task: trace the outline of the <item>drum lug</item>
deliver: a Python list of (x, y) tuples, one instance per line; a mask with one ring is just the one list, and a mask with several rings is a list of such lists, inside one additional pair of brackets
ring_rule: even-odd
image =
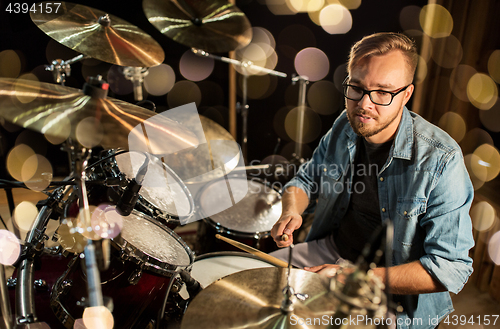
[(129, 276), (128, 281), (131, 285), (136, 285), (139, 281), (142, 276), (142, 269), (137, 269)]
[(34, 281), (34, 286), (37, 291), (48, 291), (48, 285), (46, 281), (41, 279), (38, 279)]

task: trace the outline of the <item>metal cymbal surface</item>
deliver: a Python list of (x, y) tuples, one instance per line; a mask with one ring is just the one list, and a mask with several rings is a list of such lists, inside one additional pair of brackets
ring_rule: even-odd
[(248, 270), (229, 275), (213, 283), (200, 292), (189, 305), (182, 321), (181, 329), (196, 329), (201, 327), (218, 329), (241, 328), (249, 329), (254, 328), (326, 328), (328, 324), (301, 325), (300, 319), (330, 317), (336, 309), (339, 303), (329, 292), (329, 280), (325, 276), (299, 269), (291, 269), (290, 285), (294, 290), (306, 299), (302, 301), (296, 298), (293, 303), (293, 309), (292, 313), (284, 314), (281, 310), (281, 304), (284, 298), (282, 291), (287, 281), (287, 269), (270, 267)]
[[(124, 20), (96, 9), (82, 5), (66, 2), (62, 2), (55, 13), (56, 8), (50, 13), (42, 11), (30, 12), (31, 19), (43, 32), (58, 42), (80, 53), (102, 61), (122, 66), (145, 67), (152, 67), (162, 63), (165, 56), (163, 49), (155, 40), (144, 31)], [(50, 4), (50, 2), (41, 2), (42, 7), (45, 3)]]
[(250, 23), (242, 11), (233, 4), (223, 0), (204, 1), (192, 0), (169, 0), (165, 1), (151, 0), (143, 0), (143, 10), (150, 23), (156, 27), (160, 32), (175, 41), (191, 48), (198, 48), (210, 52), (218, 53), (231, 51), (249, 44), (252, 38), (252, 32)]
[[(182, 149), (196, 147), (198, 143), (196, 136), (176, 122), (164, 116), (145, 109), (110, 97), (104, 98), (91, 97), (78, 89), (30, 80), (0, 78), (0, 117), (17, 125), (48, 135), (63, 139), (70, 138), (77, 140), (84, 146), (89, 147), (100, 145), (106, 148), (120, 148), (147, 151), (153, 154), (161, 154), (175, 152)], [(81, 141), (90, 139), (89, 143), (95, 142), (96, 145), (86, 145)]]

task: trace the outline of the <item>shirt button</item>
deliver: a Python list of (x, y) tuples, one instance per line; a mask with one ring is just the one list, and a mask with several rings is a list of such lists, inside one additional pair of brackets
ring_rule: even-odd
[(323, 171), (326, 172), (327, 170), (327, 168), (323, 168)]
[(386, 211), (386, 209), (385, 208), (380, 209), (383, 210), (381, 211), (385, 213)]
[(403, 214), (406, 215), (407, 215), (407, 211), (404, 211)]
[(382, 182), (385, 180), (383, 179), (385, 178), (381, 177), (378, 179)]

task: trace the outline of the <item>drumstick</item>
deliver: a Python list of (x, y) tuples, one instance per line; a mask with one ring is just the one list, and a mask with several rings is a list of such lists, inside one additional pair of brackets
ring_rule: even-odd
[(216, 234), (215, 237), (224, 241), (240, 249), (259, 257), (277, 266), (282, 267), (288, 267), (288, 263), (277, 258), (269, 255), (261, 251), (249, 246), (237, 241), (228, 238), (220, 235), (221, 234)]

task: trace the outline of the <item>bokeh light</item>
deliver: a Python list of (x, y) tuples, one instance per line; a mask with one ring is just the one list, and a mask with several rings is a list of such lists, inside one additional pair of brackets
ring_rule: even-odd
[(4, 265), (9, 266), (15, 263), (19, 257), (21, 249), (21, 246), (19, 241), (15, 234), (7, 230), (0, 229), (0, 264)]
[(352, 10), (356, 9), (360, 7), (362, 1), (360, 0), (339, 0), (340, 3), (345, 7), (350, 10)]
[(180, 72), (187, 80), (196, 81), (200, 81), (205, 79), (212, 74), (214, 67), (214, 59), (209, 57), (201, 56), (194, 54), (191, 50), (187, 50), (180, 58), (179, 66)]
[(450, 76), (450, 86), (453, 93), (457, 98), (468, 103), (469, 99), (467, 95), (467, 85), (469, 81), (477, 72), (472, 66), (461, 64), (454, 68)]
[(62, 220), (61, 224), (57, 230), (58, 237), (58, 241), (63, 249), (71, 253), (75, 253), (75, 254), (83, 252), (88, 240), (82, 234), (77, 231), (76, 226), (76, 219), (72, 218), (66, 218)]
[(103, 306), (95, 306), (93, 307), (86, 307), (83, 313), (82, 317), (84, 324), (87, 329), (112, 329), (114, 325), (114, 321), (113, 316), (110, 311), (110, 310)]
[(144, 79), (144, 87), (149, 94), (155, 96), (161, 96), (166, 94), (174, 87), (176, 80), (175, 73), (171, 66), (165, 64), (161, 64), (154, 67), (149, 68), (149, 73)]
[(496, 212), (492, 205), (486, 201), (482, 201), (473, 205), (470, 211), (470, 215), (472, 220), (473, 226), (477, 231), (484, 231), (489, 230), (492, 226), (495, 220), (496, 216)]
[(342, 64), (337, 67), (334, 72), (333, 77), (333, 81), (337, 90), (342, 94), (343, 94), (343, 88), (342, 84), (347, 74), (347, 64)]
[(86, 326), (85, 326), (82, 318), (78, 318), (77, 320), (76, 318), (72, 329), (87, 329)]
[(421, 7), (413, 5), (411, 5), (404, 7), (401, 11), (399, 17), (399, 21), (401, 26), (403, 30), (417, 30), (421, 29), (419, 18)]
[(485, 111), (479, 111), (479, 117), (482, 124), (489, 130), (493, 132), (500, 132), (500, 101), (497, 100), (497, 101), (494, 106), (490, 109)]
[[(251, 99), (263, 99), (268, 97), (276, 90), (277, 84), (277, 77), (268, 75), (260, 76), (253, 75), (248, 77), (247, 78), (247, 97)], [(238, 80), (239, 82), (239, 90), (242, 91), (243, 87), (243, 76), (240, 75)]]
[(97, 146), (101, 141), (104, 135), (104, 130), (101, 124), (97, 118), (92, 117), (88, 117), (83, 119), (77, 124), (75, 132), (76, 138), (79, 143), (85, 147), (90, 148)]
[[(262, 27), (252, 27), (252, 42), (255, 43), (259, 44), (261, 43), (266, 44), (270, 46), (270, 48), (275, 49), (276, 46), (276, 42), (274, 37), (270, 31)], [(271, 53), (267, 53), (268, 57)]]
[(459, 40), (453, 35), (448, 35), (450, 36), (440, 38), (436, 38), (432, 40), (432, 46), (433, 50), (431, 54), (432, 59), (440, 66), (446, 68), (455, 68), (459, 64), (462, 59), (463, 55), (463, 51), (462, 46)]
[(7, 165), (7, 169), (10, 175), (15, 179), (19, 181), (23, 181), (22, 173), (22, 169), (25, 162), (31, 157), (36, 154), (35, 153), (30, 146), (24, 144), (20, 144), (12, 148), (8, 154), (6, 163)]
[(474, 128), (467, 132), (464, 138), (461, 142), (460, 145), (464, 154), (473, 153), (480, 145), (486, 144), (495, 145), (492, 136), (486, 131), (480, 128)]
[(121, 231), (123, 227), (123, 220), (121, 215), (116, 211), (116, 207), (114, 205), (102, 204), (95, 208), (91, 215), (91, 222), (93, 231), (99, 236), (104, 239), (115, 238)]
[(474, 190), (476, 191), (482, 187), (484, 185), (485, 181), (476, 176), (473, 170), (472, 169), (472, 163), (474, 162), (478, 162), (479, 158), (473, 154), (472, 153), (464, 156), (464, 160), (466, 167), (468, 173), (472, 183)]
[(316, 11), (320, 10), (323, 6), (325, 2), (325, 0), (290, 0), (290, 4), (294, 11), (299, 12), (307, 12)]
[(176, 83), (167, 95), (167, 102), (170, 108), (173, 108), (193, 102), (195, 102), (198, 107), (201, 101), (201, 92), (199, 87), (193, 82), (184, 80)]
[(53, 169), (51, 164), (49, 160), (42, 155), (36, 154), (27, 159), (23, 166), (21, 170), (21, 175), (26, 186), (30, 189), (36, 191), (42, 191), (47, 188), (50, 184), (52, 180), (53, 176)]
[(47, 145), (46, 141), (42, 138), (40, 138), (40, 134), (32, 130), (28, 129), (25, 129), (19, 133), (15, 140), (15, 146), (23, 144), (27, 145), (32, 148), (35, 153), (45, 155), (47, 152)]
[(421, 56), (418, 56), (418, 62), (417, 66), (414, 80), (414, 84), (418, 84), (424, 81), (427, 76), (428, 72), (428, 68), (426, 60)]
[(21, 60), (18, 54), (13, 50), (5, 50), (0, 52), (0, 77), (7, 78), (14, 78), (18, 77), (21, 72)]
[(460, 114), (453, 112), (447, 112), (443, 114), (438, 123), (438, 126), (444, 130), (458, 143), (463, 139), (466, 133), (466, 125), (465, 121)]
[(482, 73), (478, 73), (472, 76), (467, 85), (467, 95), (471, 103), (476, 107), (482, 110), (488, 110), (494, 106), (498, 99), (498, 88), (496, 84), (491, 77)]
[(476, 149), (473, 154), (477, 157), (472, 159), (471, 163), (471, 167), (475, 175), (479, 178), (487, 182), (497, 177), (500, 171), (500, 155), (497, 149), (493, 146), (489, 144), (483, 144)]
[(286, 118), (288, 114), (296, 105), (294, 106), (286, 106), (281, 108), (277, 111), (276, 112), (273, 119), (273, 127), (276, 134), (283, 140), (289, 141), (292, 139), (288, 136), (284, 123)]
[(319, 114), (326, 115), (330, 115), (338, 111), (340, 107), (341, 95), (337, 90), (333, 82), (321, 80), (314, 83), (310, 86), (307, 95), (307, 99), (308, 103), (312, 110), (313, 110)]
[(109, 83), (109, 87), (111, 91), (118, 95), (125, 95), (129, 94), (133, 92), (133, 85), (132, 81), (126, 78), (123, 72), (124, 67), (113, 65), (107, 73), (107, 77), (106, 81)]
[[(236, 65), (234, 66), (235, 70), (241, 74), (245, 75), (260, 74), (267, 74), (257, 67), (263, 67), (271, 69), (275, 69), (276, 61), (271, 61), (270, 60), (268, 64), (268, 58), (266, 50), (265, 44), (260, 44), (251, 43), (244, 48), (238, 49), (235, 53), (235, 58), (245, 64), (241, 66)], [(260, 46), (264, 45), (264, 47)]]
[(500, 83), (500, 49), (499, 51), (498, 49), (493, 51), (489, 57), (488, 62), (488, 71), (491, 77), (494, 80), (498, 83)]
[[(76, 217), (76, 221), (72, 222), (73, 226), (71, 228), (72, 232), (77, 232), (83, 235), (85, 238), (93, 240), (100, 240), (101, 238), (95, 230), (93, 224), (92, 219), (92, 215), (98, 207), (90, 204), (89, 209), (90, 222), (88, 227), (87, 225), (85, 215), (85, 211), (80, 210)], [(72, 225), (69, 222), (68, 225)], [(96, 223), (99, 221), (95, 221)]]
[(38, 79), (34, 74), (30, 73), (26, 73), (19, 77), (20, 81), (14, 85), (14, 90), (17, 92), (16, 97), (20, 102), (25, 104), (34, 101), (38, 96), (38, 92), (40, 89), (40, 83)]
[(488, 244), (488, 252), (491, 259), (496, 265), (500, 265), (500, 231), (499, 231), (492, 235), (492, 236)]
[(312, 141), (318, 137), (321, 131), (321, 120), (318, 114), (309, 108), (304, 107), (302, 138), (303, 139), (299, 140), (298, 131), (298, 125), (300, 112), (298, 106), (290, 111), (287, 115), (285, 119), (285, 129), (288, 135), (293, 141), (303, 143), (308, 143)]
[(265, 2), (267, 6), (271, 13), (275, 15), (293, 15), (297, 13), (298, 12), (292, 8), (294, 7), (290, 5), (290, 0), (265, 0)]
[(13, 212), (13, 217), (12, 215), (13, 222), (18, 228), (25, 231), (29, 231), (38, 214), (38, 210), (36, 207), (36, 205), (28, 201), (21, 201), (15, 208)]
[(453, 29), (453, 20), (452, 16), (447, 9), (440, 5), (434, 4), (430, 4), (423, 7), (420, 13), (419, 18), (420, 24), (422, 29), (425, 33), (431, 37), (435, 38), (439, 38), (446, 37), (450, 35)]
[(432, 57), (433, 50), (432, 43), (430, 42), (426, 42), (430, 39), (429, 38), (426, 34), (423, 33), (421, 29), (412, 29), (408, 30), (405, 30), (404, 33), (406, 35), (415, 41), (417, 48), (419, 51), (419, 56), (421, 56), (427, 63)]
[(72, 126), (71, 125), (70, 121), (67, 116), (62, 115), (55, 113), (49, 115), (45, 120), (45, 127), (49, 123), (57, 122), (57, 124), (51, 125), (49, 129), (45, 132), (44, 136), (46, 140), (55, 145), (60, 144), (67, 140), (70, 135), (71, 131), (72, 130), (68, 128)]
[(299, 75), (307, 77), (309, 81), (317, 81), (322, 79), (329, 73), (330, 65), (328, 58), (324, 52), (320, 49), (311, 47), (304, 49), (298, 53), (295, 59), (295, 70)]
[(332, 34), (342, 34), (346, 33), (350, 31), (352, 27), (352, 15), (348, 9), (341, 5), (336, 4), (332, 4), (324, 7), (320, 12), (319, 19), (322, 27), (327, 33)]

